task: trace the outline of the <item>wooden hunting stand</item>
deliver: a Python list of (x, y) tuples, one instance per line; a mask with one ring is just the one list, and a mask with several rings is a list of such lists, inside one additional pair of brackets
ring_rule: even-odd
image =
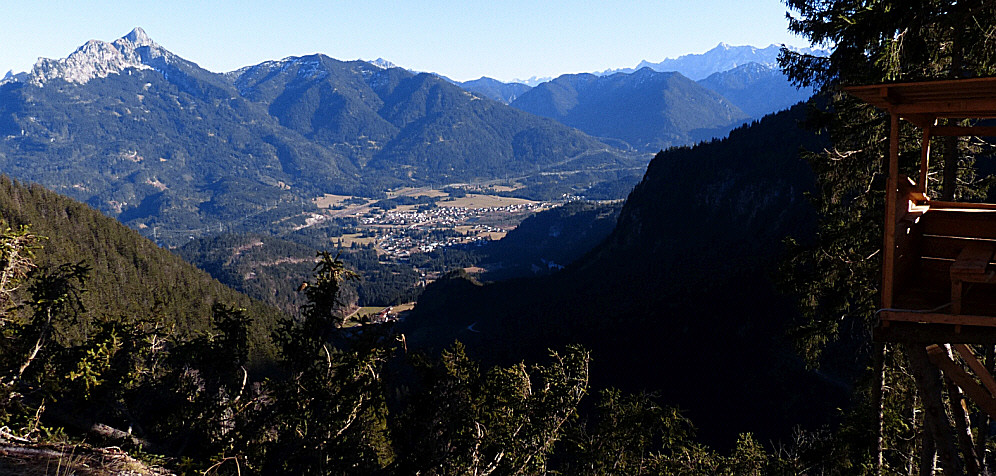
[[(873, 85), (843, 88), (852, 95), (889, 113), (891, 118), (880, 309), (874, 339), (883, 345), (887, 342), (903, 344), (924, 405), (925, 447), (930, 445), (931, 471), (935, 452), (946, 474), (978, 474), (982, 447), (974, 445), (963, 394), (991, 418), (996, 419), (996, 380), (967, 344), (985, 344), (990, 353), (996, 343), (996, 204), (971, 203), (931, 200), (928, 182), (931, 137), (945, 136), (996, 136), (996, 127), (938, 125), (938, 119), (996, 119), (996, 78), (973, 79)], [(922, 130), (919, 172), (915, 178), (899, 175), (900, 120), (910, 123)], [(942, 379), (948, 386), (949, 407), (943, 402)]]

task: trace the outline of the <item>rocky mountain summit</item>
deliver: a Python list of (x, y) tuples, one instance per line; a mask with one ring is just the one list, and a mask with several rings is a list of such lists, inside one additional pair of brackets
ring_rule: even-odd
[(88, 41), (67, 57), (60, 59), (39, 58), (32, 70), (27, 76), (26, 80), (40, 86), (53, 79), (59, 78), (69, 82), (84, 84), (95, 78), (104, 78), (111, 74), (120, 74), (129, 68), (142, 69), (153, 69), (162, 72), (163, 66), (177, 61), (177, 57), (151, 40), (142, 28), (135, 28), (129, 33), (111, 43), (99, 40)]

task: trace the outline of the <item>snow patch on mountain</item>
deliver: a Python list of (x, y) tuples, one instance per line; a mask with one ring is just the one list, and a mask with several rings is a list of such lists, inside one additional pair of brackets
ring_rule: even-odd
[(372, 61), (368, 61), (368, 63), (374, 66), (378, 67), (382, 69), (386, 69), (397, 68), (397, 65), (389, 61), (382, 58), (378, 58)]

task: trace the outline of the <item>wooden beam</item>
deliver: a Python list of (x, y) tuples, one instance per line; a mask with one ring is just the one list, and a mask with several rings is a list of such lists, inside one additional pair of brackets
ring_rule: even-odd
[(901, 120), (902, 119), (913, 124), (917, 127), (922, 129), (928, 127), (936, 123), (936, 118), (931, 115), (927, 114), (911, 114), (907, 115), (901, 116)]
[(964, 280), (976, 279), (986, 274), (986, 270), (996, 250), (996, 245), (992, 241), (982, 240), (972, 240), (967, 242), (966, 246), (963, 248), (950, 268), (952, 279), (956, 277), (966, 279)]
[(967, 396), (981, 409), (992, 417), (996, 418), (996, 399), (984, 387), (977, 383), (971, 375), (949, 357), (943, 347), (934, 345), (927, 348), (928, 356), (931, 362), (935, 365), (960, 388), (964, 391)]
[[(957, 258), (964, 248), (968, 245), (983, 240), (945, 236), (928, 235), (920, 238), (919, 243), (919, 249), (922, 258), (942, 258), (950, 260)], [(996, 247), (996, 241), (984, 241), (992, 244)]]
[(954, 325), (938, 324), (930, 324), (894, 321), (895, 322), (883, 321), (883, 324), (889, 322), (889, 326), (880, 326), (874, 329), (873, 338), (878, 342), (907, 343), (920, 343), (924, 344), (940, 342), (992, 345), (996, 338), (996, 327), (977, 327), (965, 329), (959, 333), (954, 333)]
[(948, 314), (932, 312), (922, 312), (891, 310), (884, 310), (880, 312), (880, 320), (887, 321), (940, 324), (969, 326), (992, 327), (996, 327), (996, 317), (992, 316), (965, 315), (955, 314)]
[(956, 210), (996, 210), (996, 204), (990, 203), (978, 203), (958, 202), (935, 200), (929, 202), (931, 210), (941, 211)]
[(996, 249), (996, 245), (990, 241), (977, 240), (970, 242), (963, 248), (950, 268), (951, 294), (951, 313), (956, 314), (961, 314), (962, 308), (962, 286), (964, 282), (985, 283), (994, 277), (987, 275), (986, 271)]
[(985, 366), (979, 361), (972, 351), (971, 348), (964, 344), (953, 344), (953, 348), (957, 352), (979, 379), (991, 395), (996, 395), (996, 381)]
[(996, 97), (970, 100), (931, 101), (890, 105), (889, 109), (891, 113), (900, 115), (919, 114), (931, 114), (941, 117), (964, 117), (973, 118), (991, 116), (996, 109)]
[(919, 223), (925, 235), (931, 235), (969, 238), (992, 239), (996, 238), (996, 210), (980, 209), (970, 210), (943, 210), (933, 209), (923, 214), (920, 218)]
[[(964, 470), (968, 476), (980, 476), (979, 459), (975, 450), (968, 407), (965, 397), (965, 393), (954, 383), (952, 379), (946, 376), (944, 379), (948, 392), (951, 414), (955, 424), (956, 434), (964, 465)], [(943, 349), (948, 357), (953, 357), (949, 345), (944, 345)]]

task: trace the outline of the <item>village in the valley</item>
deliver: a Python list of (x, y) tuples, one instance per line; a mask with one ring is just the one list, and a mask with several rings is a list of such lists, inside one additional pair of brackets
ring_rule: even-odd
[(327, 195), (315, 200), (320, 210), (308, 222), (315, 223), (336, 219), (345, 219), (354, 223), (354, 232), (333, 239), (341, 246), (349, 247), (355, 243), (364, 246), (372, 245), (387, 260), (404, 260), (414, 253), (426, 253), (445, 247), (498, 240), (532, 213), (551, 207), (556, 203), (493, 195), (469, 193), (456, 197), (439, 190), (410, 188), (391, 193), (388, 199), (395, 201), (384, 207), (383, 202), (340, 195)]

